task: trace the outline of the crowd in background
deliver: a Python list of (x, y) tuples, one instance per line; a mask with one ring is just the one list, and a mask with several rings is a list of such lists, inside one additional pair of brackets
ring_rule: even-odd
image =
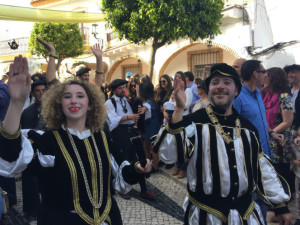
[[(259, 136), (263, 151), (272, 161), (278, 173), (289, 182), (292, 192), (296, 192), (299, 213), (296, 219), (300, 219), (300, 190), (299, 186), (300, 180), (300, 90), (300, 65), (289, 65), (283, 68), (275, 67), (265, 70), (260, 61), (239, 59), (234, 62), (233, 67), (239, 73), (242, 84), (242, 92), (234, 101), (234, 108), (244, 117), (250, 120), (258, 130)], [(142, 144), (146, 158), (152, 159), (152, 174), (157, 173), (160, 167), (165, 166), (166, 170), (172, 168), (172, 175), (180, 179), (186, 177), (187, 163), (178, 163), (174, 164), (154, 153), (151, 144), (151, 138), (158, 133), (161, 126), (167, 124), (171, 119), (176, 106), (172, 81), (176, 78), (183, 81), (186, 98), (184, 115), (190, 114), (210, 104), (210, 100), (205, 85), (205, 81), (194, 76), (192, 72), (185, 72), (179, 71), (174, 74), (160, 76), (158, 85), (152, 84), (150, 77), (146, 75), (133, 74), (126, 77), (127, 81), (121, 80), (111, 85), (103, 86), (102, 89), (108, 102), (123, 84), (127, 87), (119, 93), (120, 106), (119, 110), (123, 110), (120, 121), (130, 121), (125, 124), (137, 127), (138, 133), (142, 138)], [(24, 109), (21, 121), (22, 128), (43, 129), (45, 125), (39, 112), (41, 108), (40, 104), (43, 93), (49, 82), (44, 74), (36, 74), (32, 76), (31, 94)], [(36, 211), (40, 205), (38, 193), (38, 182), (24, 171), (23, 176), (23, 192), (29, 189), (35, 189), (34, 194), (28, 196), (24, 193), (24, 212), (29, 214)], [(4, 108), (8, 105), (9, 99), (6, 73), (0, 82), (0, 121), (4, 120), (5, 114)], [(16, 196), (14, 178), (0, 178), (0, 186), (9, 193), (11, 205), (16, 204)], [(154, 198), (155, 194), (148, 192), (141, 180), (142, 196), (149, 198)], [(81, 75), (89, 73), (88, 69), (84, 69), (76, 73), (79, 78), (89, 80)], [(133, 112), (128, 114), (128, 106), (124, 106), (122, 100), (125, 96)], [(113, 121), (109, 121), (108, 128), (112, 133), (115, 128), (111, 128)], [(124, 198), (129, 198), (127, 191), (122, 193)], [(102, 74), (102, 68), (95, 72)], [(111, 110), (117, 112), (117, 108), (115, 107)], [(28, 200), (31, 204), (27, 205)], [(95, 54), (97, 58), (97, 49)]]

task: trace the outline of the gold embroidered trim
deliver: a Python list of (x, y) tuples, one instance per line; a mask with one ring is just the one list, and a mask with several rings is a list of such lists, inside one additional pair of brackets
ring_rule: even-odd
[(286, 207), (286, 204), (285, 203), (281, 203), (281, 204), (271, 207), (275, 209), (276, 209), (284, 207)]
[(180, 133), (184, 128), (185, 127), (181, 127), (179, 128), (174, 130), (169, 127), (169, 125), (168, 123), (165, 127), (165, 128), (168, 132), (169, 133), (174, 135)]
[[(91, 169), (92, 187), (93, 198), (94, 202), (97, 202), (98, 200), (98, 189), (97, 170), (96, 163), (91, 146), (87, 137), (86, 139), (85, 137), (84, 142), (85, 146), (87, 151), (88, 157), (90, 163)], [(99, 204), (102, 205), (103, 197), (103, 173), (102, 175), (103, 171), (102, 168), (99, 168), (99, 170), (100, 176), (99, 174), (100, 182), (99, 180), (100, 188), (100, 193)], [(99, 210), (98, 210), (95, 208), (93, 208), (93, 210), (94, 218), (98, 219), (99, 217)], [(100, 159), (101, 161), (101, 156)]]
[(218, 217), (225, 223), (227, 220), (227, 218), (224, 214), (217, 210), (210, 207), (199, 202), (195, 199), (189, 194), (188, 195), (188, 199), (195, 205), (199, 208), (206, 211), (207, 212), (208, 212)]
[(112, 225), (111, 220), (109, 216), (107, 216), (106, 221), (107, 221), (109, 225)]
[[(231, 137), (224, 131), (217, 118), (214, 113), (215, 113), (212, 108), (211, 105), (208, 105), (205, 109), (209, 117), (213, 124), (216, 128), (217, 132), (221, 135), (224, 141), (228, 144), (229, 144), (233, 141)], [(237, 118), (235, 122), (236, 127), (234, 136), (235, 135), (238, 138), (240, 138), (240, 131), (241, 127), (240, 120)]]
[[(108, 151), (106, 137), (103, 140), (106, 151), (108, 154), (109, 166), (108, 187), (108, 192), (107, 203), (105, 208), (104, 211), (99, 219), (93, 219), (88, 216), (82, 209), (80, 205), (79, 198), (78, 180), (77, 173), (74, 163), (71, 158), (58, 132), (59, 131), (53, 131), (53, 132), (61, 150), (69, 168), (70, 173), (71, 177), (72, 186), (73, 194), (73, 201), (75, 209), (75, 210), (80, 217), (86, 222), (91, 225), (97, 225), (102, 223), (108, 215), (109, 212), (111, 207), (110, 185), (111, 168), (110, 159)], [(102, 136), (103, 138), (103, 133)]]
[(243, 217), (244, 220), (247, 220), (253, 211), (255, 207), (255, 203), (252, 199), (252, 201), (245, 214)]
[(10, 140), (15, 139), (17, 139), (21, 134), (21, 126), (19, 126), (19, 128), (16, 132), (12, 133), (8, 132), (4, 130), (2, 124), (3, 126), (3, 122), (1, 122), (0, 127), (0, 132), (3, 137)]

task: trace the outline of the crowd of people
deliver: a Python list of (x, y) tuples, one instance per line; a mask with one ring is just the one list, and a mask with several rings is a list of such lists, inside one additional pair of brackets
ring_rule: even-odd
[[(188, 195), (184, 203), (185, 215), (184, 224), (266, 224), (267, 209), (272, 208), (276, 214), (272, 219), (284, 224), (291, 224), (292, 218), (287, 206), (292, 193), (296, 193), (298, 211), (300, 212), (300, 96), (300, 65), (293, 64), (283, 68), (275, 67), (266, 70), (259, 60), (237, 59), (232, 66), (222, 63), (212, 65), (206, 79), (195, 78), (194, 73), (178, 71), (172, 76), (165, 74), (159, 77), (158, 85), (153, 84), (149, 75), (130, 74), (124, 79), (115, 79), (108, 86), (103, 85), (102, 48), (98, 43), (91, 48), (96, 59), (95, 82), (90, 84), (90, 68), (81, 68), (72, 79), (62, 82), (56, 78), (55, 65), (55, 49), (53, 44), (37, 39), (50, 53), (46, 74), (29, 75), (27, 59), (19, 55), (9, 67), (8, 80), (0, 82), (0, 186), (8, 195), (11, 205), (16, 204), (16, 189), (14, 177), (22, 172), (23, 211), (25, 216), (37, 214), (38, 225), (122, 224), (121, 216), (113, 195), (116, 191), (123, 199), (131, 199), (132, 184), (140, 183), (140, 197), (154, 200), (157, 194), (146, 186), (146, 178), (158, 172), (160, 166), (172, 170), (172, 175), (179, 179), (187, 177)], [(298, 215), (295, 224), (300, 225), (300, 213)]]

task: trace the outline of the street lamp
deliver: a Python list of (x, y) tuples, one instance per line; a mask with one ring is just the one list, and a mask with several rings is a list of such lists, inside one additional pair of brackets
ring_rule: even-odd
[(98, 33), (98, 24), (92, 24), (92, 34), (96, 40), (100, 43), (101, 43), (102, 46), (103, 44), (103, 39), (99, 37), (97, 37)]
[(209, 52), (211, 51), (213, 44), (212, 46), (212, 41), (210, 39), (207, 43), (207, 47)]
[(19, 46), (15, 40), (14, 38), (13, 41), (10, 43), (9, 41), (8, 44), (12, 50), (14, 50), (18, 49)]

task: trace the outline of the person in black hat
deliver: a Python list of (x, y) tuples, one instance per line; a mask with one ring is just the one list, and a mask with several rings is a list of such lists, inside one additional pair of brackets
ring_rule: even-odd
[[(140, 161), (145, 158), (142, 142), (141, 144), (141, 138), (134, 127), (134, 124), (138, 121), (140, 116), (138, 112), (134, 113), (132, 108), (126, 98), (127, 86), (128, 81), (121, 79), (116, 79), (111, 82), (109, 86), (111, 90), (111, 98), (106, 101), (107, 116), (106, 121), (108, 128), (112, 135), (112, 139), (118, 144), (120, 151), (126, 153), (128, 162), (134, 162), (138, 159)], [(139, 179), (139, 183), (141, 188), (141, 197), (151, 199), (155, 198), (156, 194), (148, 190), (146, 184), (144, 176)], [(130, 199), (131, 197), (130, 190), (131, 192), (132, 187), (128, 186), (124, 192), (125, 193), (120, 193), (121, 197), (125, 199)], [(137, 159), (137, 155), (140, 157)]]
[(46, 76), (40, 73), (35, 73), (37, 74), (33, 74), (31, 77), (31, 80), (34, 81), (42, 80), (46, 80)]
[(176, 107), (171, 122), (162, 128), (153, 143), (153, 150), (158, 152), (161, 157), (175, 157), (179, 161), (189, 163), (187, 171), (188, 191), (188, 197), (184, 204), (185, 212), (184, 224), (231, 224), (233, 220), (243, 224), (265, 224), (260, 208), (252, 199), (252, 192), (256, 192), (273, 206), (279, 219), (287, 224), (291, 223), (291, 215), (285, 203), (289, 200), (290, 196), (287, 183), (277, 175), (268, 159), (262, 152), (258, 138), (258, 133), (255, 127), (246, 119), (240, 116), (232, 106), (234, 100), (241, 90), (241, 84), (237, 72), (230, 66), (224, 63), (211, 66), (210, 76), (205, 81), (211, 103), (206, 107), (183, 117), (185, 102), (184, 83), (177, 78), (174, 85), (176, 102)]
[(89, 71), (91, 71), (91, 69), (87, 67), (79, 69), (76, 73), (76, 76), (83, 80), (88, 81), (89, 81)]

